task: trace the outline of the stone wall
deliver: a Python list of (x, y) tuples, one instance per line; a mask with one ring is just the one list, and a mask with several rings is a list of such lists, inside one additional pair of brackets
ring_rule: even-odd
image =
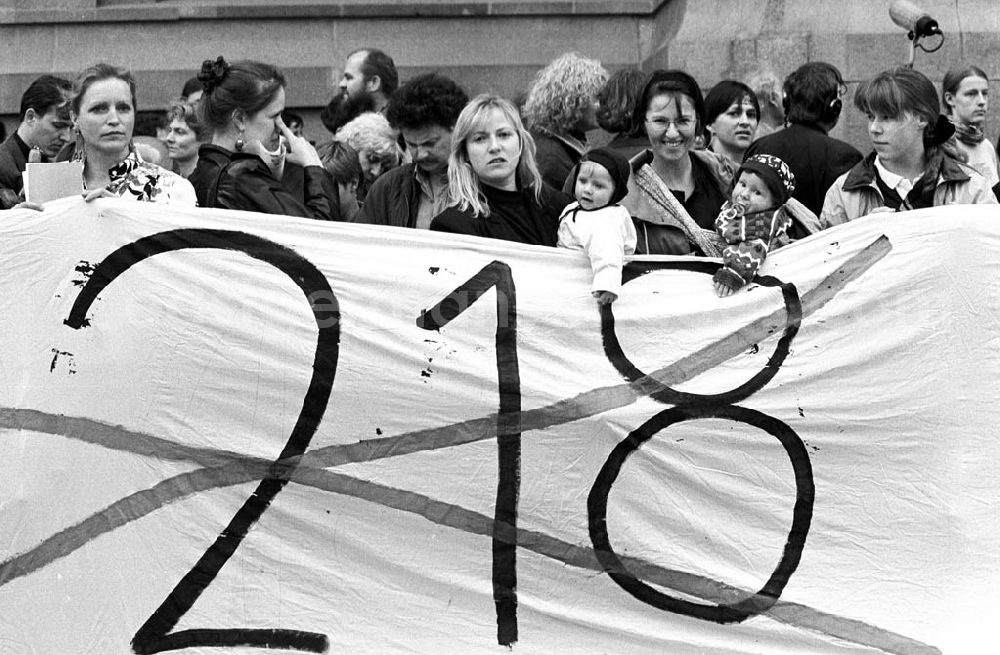
[[(609, 0), (605, 1), (525, 0), (201, 0), (0, 0), (0, 113), (9, 128), (15, 123), (20, 94), (39, 73), (54, 73), (69, 77), (88, 63), (107, 61), (133, 69), (139, 82), (140, 108), (164, 108), (204, 60), (222, 54), (231, 59), (254, 58), (278, 64), (289, 76), (288, 105), (306, 115), (310, 138), (327, 137), (316, 116), (334, 91), (346, 54), (362, 46), (380, 47), (394, 56), (403, 78), (433, 69), (455, 77), (473, 93), (490, 90), (512, 97), (527, 87), (536, 71), (560, 53), (571, 50), (602, 60), (609, 69), (632, 65), (685, 68), (706, 88), (724, 78), (743, 78), (758, 66), (770, 67), (780, 78), (807, 60), (826, 60), (842, 69), (852, 94), (858, 82), (878, 71), (907, 61), (909, 44), (904, 30), (890, 22), (887, 0)], [(1000, 3), (991, 0), (923, 0), (919, 3), (939, 22), (947, 38), (938, 53), (917, 53), (916, 66), (938, 84), (946, 69), (962, 61), (975, 62), (990, 73), (993, 92), (1000, 95)], [(837, 135), (867, 150), (864, 120), (851, 104), (849, 94)], [(994, 139), (1000, 129), (1000, 102), (993, 103), (987, 131)]]

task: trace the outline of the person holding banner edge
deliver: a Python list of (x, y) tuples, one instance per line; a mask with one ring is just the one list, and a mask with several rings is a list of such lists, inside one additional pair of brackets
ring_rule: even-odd
[(72, 147), (72, 161), (83, 161), (84, 196), (87, 201), (104, 197), (118, 197), (142, 201), (195, 206), (196, 201), (194, 190), (189, 182), (182, 177), (155, 164), (143, 161), (132, 143), (136, 103), (136, 83), (130, 71), (100, 62), (83, 70), (75, 82), (70, 104), (77, 141)]
[(855, 107), (867, 116), (873, 151), (860, 162), (838, 178), (827, 192), (820, 220), (824, 228), (843, 223), (876, 212), (896, 212), (950, 204), (996, 204), (997, 200), (984, 177), (962, 162), (949, 140), (954, 132), (954, 125), (940, 113), (940, 104), (935, 86), (925, 75), (911, 68), (901, 67), (883, 72), (859, 86), (854, 98)]

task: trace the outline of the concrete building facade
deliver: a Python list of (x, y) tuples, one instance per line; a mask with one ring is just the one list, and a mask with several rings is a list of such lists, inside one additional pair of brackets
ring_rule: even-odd
[[(682, 68), (693, 74), (706, 90), (722, 78), (744, 79), (756, 67), (769, 68), (780, 78), (807, 60), (827, 60), (840, 68), (852, 88), (875, 72), (908, 61), (907, 32), (890, 21), (888, 0), (623, 0), (590, 1), (544, 0), (143, 0), (0, 0), (0, 113), (9, 129), (15, 124), (21, 92), (38, 74), (51, 73), (73, 78), (77, 70), (101, 60), (130, 68), (138, 79), (140, 109), (164, 108), (206, 58), (257, 59), (277, 64), (289, 79), (288, 106), (307, 116), (307, 137), (328, 138), (316, 115), (335, 91), (346, 54), (360, 47), (379, 47), (395, 58), (402, 78), (434, 69), (458, 79), (472, 93), (490, 90), (512, 98), (526, 88), (537, 70), (559, 54), (572, 50), (600, 60), (610, 69), (637, 64), (645, 69)], [(939, 23), (946, 36), (939, 52), (917, 52), (916, 66), (938, 84), (948, 67), (963, 62), (975, 63), (989, 72), (994, 90), (1000, 78), (1000, 5), (993, 0), (923, 0), (921, 4)], [(837, 135), (866, 150), (865, 122), (848, 100)], [(987, 125), (992, 139), (1000, 129), (1000, 102), (994, 102)]]

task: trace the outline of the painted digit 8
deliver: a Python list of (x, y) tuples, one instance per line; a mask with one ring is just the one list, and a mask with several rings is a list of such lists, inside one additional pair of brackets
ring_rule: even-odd
[[(789, 352), (791, 343), (801, 324), (802, 307), (795, 285), (783, 283), (771, 276), (756, 279), (761, 286), (780, 286), (786, 309), (786, 327), (765, 367), (744, 383), (730, 390), (715, 394), (699, 394), (683, 392), (667, 387), (650, 394), (653, 399), (676, 407), (662, 411), (635, 430), (614, 448), (595, 480), (588, 497), (588, 517), (589, 531), (595, 554), (609, 576), (620, 586), (640, 601), (663, 610), (720, 623), (738, 622), (766, 610), (776, 602), (800, 560), (811, 520), (814, 497), (814, 486), (808, 454), (799, 436), (785, 423), (756, 411), (734, 405), (764, 387), (776, 374)], [(673, 424), (699, 418), (724, 418), (758, 427), (776, 437), (782, 444), (792, 463), (796, 481), (796, 496), (792, 524), (781, 559), (763, 588), (749, 597), (735, 604), (704, 605), (665, 594), (642, 582), (626, 569), (610, 544), (607, 527), (607, 505), (609, 493), (626, 459), (655, 434)], [(605, 353), (611, 363), (627, 381), (635, 381), (645, 376), (625, 355), (618, 340), (611, 305), (601, 307), (601, 329)], [(719, 265), (709, 262), (634, 262), (627, 265), (623, 275), (624, 284), (654, 270), (684, 270), (712, 275)]]

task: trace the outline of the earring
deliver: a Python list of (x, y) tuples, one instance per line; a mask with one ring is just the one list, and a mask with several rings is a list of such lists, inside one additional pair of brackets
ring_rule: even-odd
[(242, 152), (245, 146), (245, 142), (243, 138), (243, 131), (241, 130), (239, 135), (235, 142), (235, 148), (237, 152)]

